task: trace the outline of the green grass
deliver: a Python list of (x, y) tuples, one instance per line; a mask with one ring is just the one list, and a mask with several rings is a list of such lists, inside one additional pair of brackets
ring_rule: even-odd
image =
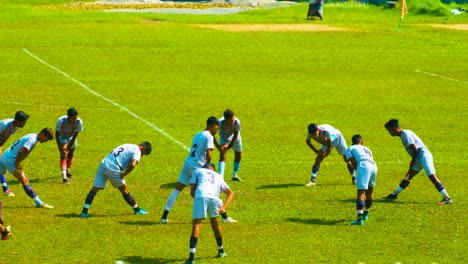
[[(223, 225), (227, 258), (215, 260), (216, 246), (208, 223), (204, 223), (197, 253), (200, 263), (467, 263), (467, 197), (465, 143), (468, 139), (467, 83), (468, 79), (467, 55), (468, 37), (466, 31), (431, 28), (428, 23), (466, 24), (466, 16), (440, 17), (406, 15), (402, 33), (396, 32), (399, 11), (353, 5), (326, 5), (324, 22), (305, 21), (306, 5), (270, 10), (259, 10), (231, 16), (208, 16), (121, 14), (52, 10), (32, 5), (33, 1), (2, 1), (0, 30), (2, 119), (21, 109), (32, 115), (27, 125), (8, 141), (7, 146), (21, 136), (54, 124), (69, 106), (77, 107), (86, 129), (80, 136), (73, 171), (75, 177), (70, 187), (60, 184), (58, 153), (54, 142), (38, 145), (24, 163), (25, 170), (41, 199), (55, 206), (53, 210), (36, 209), (32, 200), (25, 195), (19, 183), (8, 174), (9, 184), (17, 196), (2, 198), (4, 222), (12, 226), (14, 237), (1, 243), (0, 263), (115, 263), (119, 258), (127, 263), (182, 263), (188, 254), (188, 244), (191, 228), (191, 198), (185, 189), (169, 217), (171, 224), (160, 225), (158, 220), (187, 154), (184, 149), (133, 117), (84, 90), (80, 86), (23, 53), (25, 48), (94, 90), (124, 106), (187, 145), (195, 133), (203, 129), (206, 118), (211, 115), (220, 116), (225, 108), (232, 108), (242, 122), (242, 135), (245, 148), (240, 174), (245, 183), (228, 182), (237, 195), (228, 213), (240, 223)], [(336, 151), (324, 161), (316, 188), (304, 188), (315, 155), (304, 144), (307, 125), (312, 122), (332, 124), (342, 131), (348, 142), (353, 134), (360, 133), (373, 152), (379, 167), (375, 201), (369, 222), (363, 227), (348, 226), (355, 216), (355, 189), (350, 183), (344, 163)], [(97, 196), (90, 210), (93, 217), (85, 220), (77, 218), (100, 161), (113, 148), (122, 143), (138, 143), (149, 140), (155, 147), (128, 178), (130, 190), (140, 205), (151, 212), (146, 216), (135, 216), (118, 192), (109, 186)], [(404, 176), (410, 159), (398, 139), (390, 137), (383, 127), (387, 119), (398, 117), (402, 126), (416, 132), (433, 153), (438, 174), (455, 202), (452, 206), (436, 206), (440, 196), (423, 173), (417, 176), (398, 201), (389, 203), (379, 198), (393, 190)], [(319, 23), (356, 29), (349, 32), (227, 32), (194, 27), (191, 23)], [(455, 79), (459, 82), (418, 73), (416, 69)], [(142, 23), (141, 18), (166, 22), (158, 24)], [(40, 4), (71, 2), (44, 0)], [(227, 175), (232, 168), (230, 152)]]

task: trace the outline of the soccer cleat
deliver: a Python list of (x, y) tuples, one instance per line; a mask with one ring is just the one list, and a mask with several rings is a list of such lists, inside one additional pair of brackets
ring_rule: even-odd
[(369, 215), (365, 214), (362, 216), (362, 220), (367, 221), (368, 220), (368, 216)]
[(233, 174), (232, 179), (232, 181), (236, 181), (241, 182), (243, 181), (241, 178), (237, 177), (238, 176)]
[(54, 207), (45, 203), (41, 203), (43, 204), (36, 204), (36, 207), (39, 208), (53, 209)]
[(218, 252), (217, 258), (218, 257), (219, 258), (223, 258), (227, 256), (228, 255), (224, 252)]
[(14, 197), (16, 195), (9, 189), (5, 191), (4, 194), (6, 196)]
[(186, 264), (192, 264), (196, 262), (192, 259), (188, 259), (185, 263)]
[(87, 213), (82, 213), (78, 216), (81, 218), (88, 218), (91, 216)]
[(160, 223), (165, 224), (167, 224), (169, 221), (165, 218), (161, 218), (160, 221)]
[(398, 198), (398, 194), (394, 194), (392, 193), (388, 195), (383, 197), (383, 198), (388, 199), (397, 199)]
[(440, 202), (438, 202), (439, 205), (446, 204), (452, 204), (452, 199), (448, 197), (444, 197)]
[(62, 181), (63, 184), (70, 184), (69, 180), (67, 179), (69, 178), (63, 178)]
[(1, 233), (1, 240), (9, 240), (7, 239), (11, 238), (12, 234), (10, 232), (10, 226), (6, 226), (8, 227), (5, 227), (5, 231)]
[(144, 209), (142, 208), (141, 207), (139, 211), (135, 211), (134, 214), (137, 215), (145, 215), (149, 213)]
[(66, 175), (68, 179), (70, 179), (74, 176), (68, 172), (67, 171)]
[(364, 221), (362, 219), (359, 219), (355, 220), (349, 223), (352, 225), (364, 225)]
[(356, 179), (353, 175), (352, 180), (352, 184), (355, 185), (356, 185)]
[(316, 183), (312, 181), (310, 181), (310, 182), (304, 185), (305, 186), (307, 187), (316, 186)]
[(225, 218), (227, 219), (223, 218), (222, 221), (224, 223), (237, 223), (237, 220), (234, 220), (233, 218), (229, 217)]

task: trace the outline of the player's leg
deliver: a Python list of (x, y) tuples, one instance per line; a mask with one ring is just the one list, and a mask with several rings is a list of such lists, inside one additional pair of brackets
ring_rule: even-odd
[(356, 208), (357, 212), (357, 219), (351, 222), (351, 225), (362, 225), (364, 224), (363, 220), (365, 204), (365, 195), (367, 190), (363, 189), (358, 189), (357, 192)]
[[(75, 146), (68, 151), (66, 161), (67, 168), (66, 169), (66, 175), (68, 179), (72, 178), (72, 174), (70, 174), (70, 169), (73, 163), (73, 159), (75, 150)], [(76, 142), (75, 143), (76, 145)]]
[(140, 208), (136, 202), (134, 198), (129, 192), (128, 187), (126, 183), (125, 183), (117, 188), (121, 192), (124, 199), (133, 209), (135, 214), (137, 215), (141, 215), (148, 214), (148, 213), (144, 208)]
[[(14, 194), (9, 188), (7, 184), (6, 177), (7, 168), (6, 167), (1, 160), (1, 154), (0, 156), (0, 182), (1, 182), (4, 195), (11, 196), (15, 196)], [(1, 146), (0, 148), (1, 150)]]
[(41, 208), (49, 208), (47, 209), (53, 208), (52, 206), (48, 205), (42, 201), (34, 190), (30, 185), (29, 179), (26, 176), (22, 170), (15, 169), (13, 173), (13, 174), (21, 183), (26, 194), (32, 198), (35, 202), (36, 203), (36, 207)]
[(0, 200), (0, 226), (1, 240), (6, 240), (10, 238), (11, 237), (10, 228), (11, 227), (5, 227), (3, 224), (2, 217), (2, 213), (1, 209), (2, 207), (2, 203)]
[(67, 142), (65, 138), (60, 137), (60, 145), (59, 149), (60, 157), (60, 165), (62, 181), (64, 184), (68, 184), (69, 182), (66, 174), (67, 172), (67, 153), (68, 155), (67, 146)]
[(357, 194), (356, 205), (357, 215), (357, 219), (350, 224), (354, 225), (363, 225), (364, 217), (365, 202), (366, 198), (366, 193), (368, 189), (368, 185), (370, 177), (370, 170), (365, 166), (361, 164), (358, 164), (357, 169), (357, 179), (356, 184)]
[(343, 157), (345, 163), (346, 163), (348, 171), (351, 177), (352, 181), (352, 182), (354, 185), (356, 181), (355, 176), (355, 172), (353, 166), (351, 162), (347, 161), (346, 156), (346, 152), (347, 146), (345, 138), (341, 135), (333, 142), (332, 143), (333, 145), (331, 146), (335, 147), (339, 154), (340, 153)]
[(223, 239), (221, 230), (221, 226), (218, 220), (218, 217), (210, 217), (210, 221), (212, 229), (214, 233), (215, 239), (217, 243), (218, 247), (218, 257), (225, 257), (226, 255), (224, 250)]
[[(237, 220), (236, 220), (229, 216), (228, 215), (226, 211), (222, 212), (218, 212), (221, 214), (222, 218), (222, 222), (225, 223), (237, 223)], [(218, 203), (218, 207), (221, 208), (223, 204), (223, 201), (219, 198), (217, 199)]]
[[(394, 199), (398, 198), (399, 193), (409, 186), (410, 183), (414, 176), (415, 176), (419, 173), (420, 169), (416, 165), (411, 168), (408, 171), (405, 177), (400, 183), (397, 187), (392, 193), (388, 195), (383, 197), (383, 198), (390, 199)], [(415, 170), (415, 168), (417, 169), (419, 170)]]
[(218, 164), (218, 173), (223, 176), (224, 176), (224, 173), (226, 164), (227, 152), (225, 151), (220, 151), (220, 156)]
[(235, 181), (242, 181), (237, 175), (240, 167), (240, 163), (242, 158), (242, 152), (240, 151), (235, 151), (234, 149), (235, 159), (234, 157), (233, 169), (232, 180)]
[(452, 204), (452, 201), (445, 188), (443, 184), (438, 178), (436, 175), (436, 171), (433, 162), (433, 158), (431, 153), (427, 151), (424, 151), (420, 160), (423, 167), (426, 173), (426, 174), (434, 185), (436, 189), (440, 192), (443, 197), (443, 199), (437, 204)]
[(196, 248), (198, 241), (200, 233), (201, 225), (203, 219), (193, 219), (193, 222), (192, 231), (189, 243), (189, 257), (187, 261), (184, 263), (189, 264), (190, 264), (194, 262), (196, 250)]
[(105, 169), (103, 165), (100, 165), (96, 173), (95, 178), (92, 189), (90, 190), (85, 199), (85, 202), (82, 211), (80, 215), (81, 218), (88, 218), (89, 216), (88, 211), (95, 197), (99, 190), (103, 190), (105, 187), (107, 179), (104, 174), (105, 173)]
[(368, 181), (368, 188), (367, 188), (365, 204), (364, 215), (363, 219), (368, 221), (368, 214), (371, 207), (373, 203), (373, 196), (374, 190), (376, 183), (377, 170), (377, 166), (375, 165), (371, 165), (373, 166), (369, 166), (370, 173), (370, 177)]
[(311, 175), (310, 182), (305, 185), (306, 186), (315, 186), (316, 180), (316, 178), (320, 169), (320, 165), (326, 156), (325, 157), (325, 152), (324, 147), (326, 150), (326, 146), (324, 144), (317, 154), (312, 170)]
[(162, 216), (160, 222), (164, 224), (165, 224), (168, 222), (167, 218), (170, 211), (174, 205), (178, 196), (180, 193), (187, 185), (184, 184), (180, 182), (178, 182), (177, 181), (176, 186), (168, 198), (166, 202), (165, 208)]

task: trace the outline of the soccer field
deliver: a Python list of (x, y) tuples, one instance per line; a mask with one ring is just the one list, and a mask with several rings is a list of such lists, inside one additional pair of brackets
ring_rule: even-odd
[[(229, 151), (225, 178), (236, 195), (227, 213), (240, 222), (222, 225), (227, 258), (216, 259), (217, 248), (209, 223), (205, 221), (197, 249), (197, 263), (464, 263), (468, 261), (467, 156), (464, 152), (468, 136), (468, 31), (434, 27), (430, 24), (466, 24), (466, 17), (437, 18), (407, 15), (401, 33), (396, 32), (399, 11), (342, 4), (325, 6), (325, 20), (312, 22), (303, 19), (307, 6), (303, 4), (286, 8), (254, 11), (230, 16), (196, 16), (149, 14), (126, 14), (62, 10), (32, 6), (33, 1), (5, 1), (0, 12), (0, 71), (1, 119), (10, 118), (20, 109), (31, 115), (26, 126), (4, 144), (9, 147), (20, 136), (53, 126), (69, 107), (75, 107), (84, 123), (84, 131), (79, 135), (70, 185), (61, 184), (58, 150), (54, 141), (38, 145), (22, 165), (42, 201), (55, 206), (52, 210), (37, 209), (13, 175), (7, 175), (8, 184), (17, 197), (2, 197), (4, 223), (12, 226), (12, 239), (1, 242), (0, 263), (115, 263), (118, 259), (128, 263), (182, 263), (187, 258), (191, 228), (191, 198), (187, 189), (182, 192), (169, 216), (170, 223), (163, 225), (159, 222), (166, 200), (174, 187), (193, 135), (204, 129), (208, 116), (220, 116), (229, 107), (242, 122), (243, 157), (239, 175), (245, 182), (230, 182), (229, 177), (234, 157)], [(379, 169), (374, 204), (365, 226), (350, 226), (349, 222), (355, 218), (355, 191), (341, 156), (335, 150), (323, 162), (316, 187), (306, 188), (315, 155), (305, 144), (308, 123), (331, 124), (342, 132), (349, 146), (353, 134), (362, 134), (365, 145), (372, 150)], [(148, 215), (136, 216), (117, 190), (110, 185), (97, 195), (90, 209), (91, 218), (82, 220), (78, 217), (100, 162), (113, 148), (124, 143), (137, 143), (151, 141), (153, 149), (127, 178), (130, 190), (140, 206), (148, 210)], [(399, 139), (390, 136), (383, 126), (391, 118), (399, 118), (402, 128), (414, 130), (433, 154), (437, 173), (454, 201), (454, 205), (436, 205), (441, 197), (422, 171), (396, 201), (390, 202), (380, 198), (394, 190), (406, 174), (410, 160)], [(197, 26), (198, 24), (303, 24), (320, 23), (348, 31), (228, 31)], [(44, 4), (69, 2), (41, 0)]]

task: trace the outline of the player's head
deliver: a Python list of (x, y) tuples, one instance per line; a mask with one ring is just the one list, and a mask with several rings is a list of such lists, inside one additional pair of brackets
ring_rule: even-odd
[(230, 125), (232, 125), (234, 121), (234, 112), (232, 110), (228, 109), (226, 109), (223, 114), (224, 120), (225, 120), (225, 124)]
[(389, 133), (390, 135), (395, 136), (399, 136), (400, 131), (401, 131), (398, 120), (396, 119), (390, 119), (385, 125), (385, 127)]
[(317, 124), (313, 123), (312, 123), (308, 125), (308, 130), (309, 134), (316, 134), (319, 129)]
[(69, 108), (67, 111), (67, 117), (69, 118), (67, 118), (69, 122), (74, 122), (76, 121), (78, 117), (78, 113), (76, 109), (74, 108)]
[(206, 130), (209, 130), (212, 135), (215, 135), (218, 131), (220, 125), (219, 121), (216, 117), (212, 116), (208, 118), (206, 122)]
[(143, 142), (139, 144), (141, 152), (142, 152), (142, 155), (148, 155), (150, 154), (152, 150), (152, 144), (146, 141), (144, 142)]
[(213, 171), (215, 171), (215, 169), (216, 169), (214, 164), (212, 163), (207, 163), (202, 167)]
[(38, 139), (40, 143), (43, 143), (53, 139), (53, 130), (50, 128), (45, 128), (40, 131), (38, 135)]
[(362, 146), (363, 142), (363, 139), (361, 135), (357, 134), (353, 136), (352, 139), (352, 144), (354, 145), (361, 144)]
[(15, 126), (18, 127), (23, 128), (25, 126), (26, 122), (29, 117), (25, 112), (21, 111), (17, 111), (15, 114), (14, 123), (15, 121)]

